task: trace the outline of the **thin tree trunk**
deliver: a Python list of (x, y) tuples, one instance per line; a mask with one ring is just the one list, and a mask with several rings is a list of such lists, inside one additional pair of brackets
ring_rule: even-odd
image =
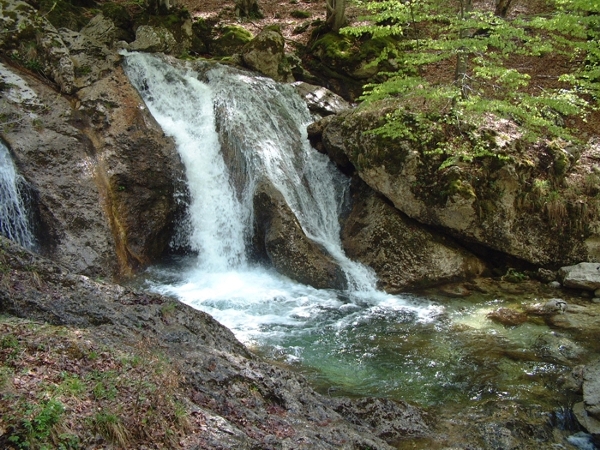
[(513, 1), (514, 0), (496, 0), (495, 13), (495, 15), (504, 18), (506, 17)]
[[(468, 50), (466, 47), (462, 47), (458, 50), (457, 57), (457, 61), (455, 71), (455, 83), (460, 87), (461, 95), (463, 99), (468, 97), (468, 92), (467, 75), (469, 56)], [(462, 0), (460, 4), (460, 11), (459, 13), (461, 21), (466, 21), (469, 17), (472, 10), (472, 0)], [(466, 26), (462, 26), (459, 32), (460, 39), (466, 39), (469, 35), (469, 30)]]
[(259, 8), (257, 0), (235, 0), (235, 9), (237, 17), (244, 17), (259, 18), (263, 17), (262, 13)]
[(337, 31), (345, 25), (346, 21), (345, 12), (346, 4), (346, 0), (326, 0), (327, 14), (326, 21), (332, 31)]

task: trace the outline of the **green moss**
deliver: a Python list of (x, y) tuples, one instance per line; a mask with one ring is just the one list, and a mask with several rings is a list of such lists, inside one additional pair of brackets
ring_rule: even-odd
[(43, 15), (57, 28), (65, 27), (75, 31), (78, 31), (88, 23), (92, 16), (85, 8), (69, 0), (41, 0), (39, 3), (39, 12)]
[(311, 15), (311, 13), (307, 11), (301, 10), (293, 10), (292, 12), (291, 10), (290, 16), (294, 18), (301, 19), (309, 18)]
[(231, 25), (233, 26), (227, 26), (222, 28), (220, 37), (212, 42), (210, 45), (211, 52), (218, 56), (226, 56), (238, 52), (242, 47), (253, 39), (253, 35), (248, 31), (242, 27)]

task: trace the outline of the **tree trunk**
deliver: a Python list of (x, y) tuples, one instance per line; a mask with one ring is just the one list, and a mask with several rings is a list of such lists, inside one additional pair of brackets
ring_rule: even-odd
[(507, 16), (508, 12), (513, 1), (514, 0), (496, 0), (495, 13), (495, 15), (504, 18)]
[(263, 15), (259, 8), (257, 0), (235, 0), (235, 12), (238, 17), (261, 18), (263, 17)]
[(326, 22), (329, 26), (331, 30), (336, 32), (346, 24), (345, 10), (346, 6), (346, 0), (326, 0), (327, 13)]
[[(465, 46), (458, 49), (456, 66), (455, 71), (455, 83), (460, 87), (462, 99), (466, 98), (468, 95), (467, 75), (469, 56), (468, 50)], [(462, 0), (460, 3), (460, 8), (459, 17), (462, 22), (468, 19), (472, 10), (472, 0)], [(465, 26), (460, 29), (459, 34), (460, 39), (464, 39), (468, 37), (470, 33), (468, 28)]]

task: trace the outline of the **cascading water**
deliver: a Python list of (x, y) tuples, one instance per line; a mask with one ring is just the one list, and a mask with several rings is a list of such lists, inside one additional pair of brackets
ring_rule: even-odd
[[(163, 130), (174, 138), (186, 169), (191, 197), (190, 214), (190, 246), (199, 253), (189, 269), (156, 269), (168, 282), (155, 284), (154, 289), (175, 295), (193, 306), (206, 310), (231, 329), (244, 341), (259, 341), (286, 333), (291, 329), (323, 326), (321, 319), (332, 311), (345, 311), (343, 315), (329, 318), (341, 324), (350, 320), (358, 302), (374, 308), (409, 309), (416, 314), (427, 314), (428, 309), (409, 305), (406, 299), (387, 295), (375, 290), (375, 278), (370, 270), (346, 257), (341, 247), (338, 217), (349, 182), (333, 168), (328, 158), (311, 149), (305, 129), (311, 119), (307, 107), (292, 87), (220, 66), (212, 66), (203, 76), (209, 82), (199, 82), (199, 74), (190, 68), (177, 68), (152, 55), (132, 53), (126, 55), (126, 72)], [(280, 191), (307, 235), (329, 252), (346, 274), (349, 289), (343, 293), (316, 289), (296, 283), (269, 270), (251, 266), (245, 258), (245, 246), (252, 232), (252, 191), (260, 178), (265, 177)], [(240, 166), (231, 173), (224, 162), (217, 128), (232, 150), (242, 156)]]
[[(340, 394), (383, 396), (432, 405), (458, 405), (458, 409), (515, 399), (550, 410), (557, 405), (557, 391), (547, 389), (548, 380), (559, 378), (561, 366), (537, 356), (528, 359), (541, 336), (555, 336), (545, 325), (530, 323), (508, 328), (487, 319), (489, 313), (500, 306), (519, 308), (513, 296), (505, 299), (479, 293), (468, 299), (444, 300), (444, 306), (424, 298), (388, 295), (374, 289), (374, 278), (367, 269), (349, 260), (343, 253), (339, 238), (338, 216), (347, 184), (326, 159), (309, 147), (304, 129), (311, 118), (303, 102), (290, 87), (221, 67), (202, 68), (202, 83), (194, 70), (173, 67), (160, 58), (145, 54), (126, 54), (126, 72), (165, 132), (174, 138), (186, 168), (190, 194), (189, 246), (197, 252), (196, 256), (151, 269), (144, 280), (156, 291), (172, 295), (210, 314), (233, 331), (239, 339), (269, 357), (297, 365), (317, 387)], [(320, 290), (294, 282), (270, 270), (253, 266), (246, 258), (246, 243), (250, 242), (252, 226), (252, 198), (254, 186), (265, 178), (280, 191), (308, 236), (327, 250), (343, 269), (348, 279), (347, 291)], [(226, 142), (227, 160), (225, 164), (220, 142)], [(449, 418), (456, 413), (452, 406), (445, 408)], [(570, 400), (564, 396), (560, 401), (566, 405)]]
[(36, 244), (29, 217), (28, 212), (23, 199), (24, 195), (20, 188), (24, 185), (24, 180), (17, 172), (8, 149), (0, 140), (0, 234), (1, 234), (29, 249), (34, 249)]

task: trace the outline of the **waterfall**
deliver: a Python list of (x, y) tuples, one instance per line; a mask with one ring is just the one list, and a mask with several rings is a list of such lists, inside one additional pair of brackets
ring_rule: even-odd
[(133, 54), (127, 57), (127, 74), (139, 91), (151, 112), (166, 134), (174, 138), (186, 170), (191, 199), (189, 210), (191, 226), (189, 241), (191, 248), (198, 252), (198, 262), (204, 269), (216, 272), (245, 265), (245, 243), (248, 233), (249, 212), (238, 200), (230, 183), (228, 172), (221, 154), (219, 140), (216, 130), (213, 103), (213, 92), (211, 87), (199, 81), (197, 73), (172, 68), (153, 56), (142, 54)]
[[(306, 131), (311, 118), (308, 108), (292, 87), (221, 66), (210, 68), (205, 75), (207, 82), (199, 82), (199, 74), (191, 69), (176, 68), (151, 55), (133, 53), (126, 56), (126, 72), (142, 96), (151, 112), (166, 133), (174, 138), (185, 166), (191, 195), (190, 216), (192, 227), (190, 242), (199, 255), (199, 265), (217, 271), (245, 267), (245, 245), (251, 235), (253, 190), (260, 177), (266, 177), (281, 193), (308, 237), (327, 250), (345, 273), (350, 291), (374, 292), (375, 278), (369, 269), (347, 258), (342, 248), (340, 237), (339, 213), (349, 182), (334, 167), (327, 158), (310, 147)], [(243, 162), (234, 175), (230, 173), (223, 159), (217, 128), (230, 147), (243, 158)]]
[(8, 238), (17, 242), (23, 246), (30, 249), (34, 249), (36, 244), (27, 209), (25, 205), (23, 188), (25, 181), (17, 172), (8, 149), (0, 140), (0, 233)]

